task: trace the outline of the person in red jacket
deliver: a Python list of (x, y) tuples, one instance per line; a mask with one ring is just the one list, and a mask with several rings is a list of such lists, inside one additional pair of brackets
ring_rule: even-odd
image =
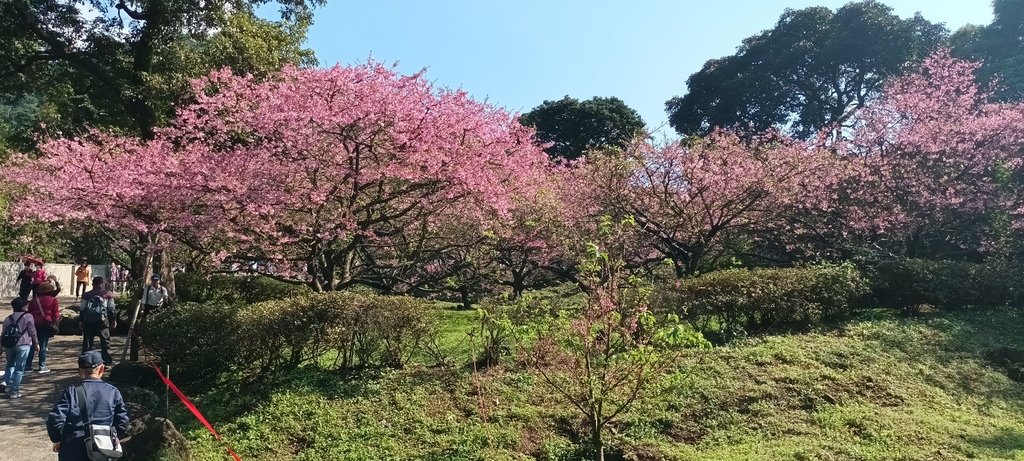
[[(49, 339), (56, 334), (58, 324), (60, 316), (60, 308), (58, 299), (56, 298), (57, 290), (51, 282), (45, 281), (38, 286), (36, 296), (30, 303), (27, 310), (32, 316), (36, 327), (39, 346), (39, 360), (38, 373), (47, 373), (51, 371), (46, 365), (47, 357), (47, 350)], [(34, 349), (30, 350), (26, 362), (25, 369), (30, 371), (35, 353)]]

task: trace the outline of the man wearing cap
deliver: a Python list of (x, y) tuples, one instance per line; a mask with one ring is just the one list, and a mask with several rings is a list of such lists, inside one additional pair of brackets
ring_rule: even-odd
[[(86, 430), (87, 424), (111, 426), (119, 438), (124, 438), (128, 429), (129, 417), (122, 395), (117, 388), (100, 380), (105, 371), (104, 358), (95, 351), (87, 351), (78, 358), (79, 373), (83, 381), (64, 390), (47, 418), (47, 432), (60, 461), (89, 461), (85, 446)], [(86, 411), (89, 421), (83, 421), (79, 399), (79, 386), (84, 390)]]
[(150, 284), (146, 286), (143, 297), (144, 309), (140, 320), (140, 324), (145, 322), (146, 314), (151, 311), (155, 311), (161, 307), (169, 296), (167, 288), (161, 285), (161, 277), (158, 275), (152, 275)]
[[(93, 349), (95, 337), (100, 336), (101, 355), (106, 366), (112, 366), (112, 358), (109, 353), (110, 329), (117, 327), (117, 312), (112, 293), (103, 287), (104, 281), (103, 277), (94, 277), (92, 281), (93, 289), (82, 295), (82, 306), (80, 310), (80, 325), (83, 330), (83, 353)], [(94, 298), (103, 305), (102, 313), (95, 317), (86, 317), (87, 306), (93, 302)]]

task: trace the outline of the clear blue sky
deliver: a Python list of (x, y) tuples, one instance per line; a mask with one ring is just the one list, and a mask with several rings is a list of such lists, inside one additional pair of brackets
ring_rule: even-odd
[[(390, 0), (358, 1), (328, 0), (327, 6), (317, 11), (308, 42), (323, 66), (364, 62), (369, 55), (384, 62), (398, 62), (400, 71), (411, 72), (427, 67), (427, 77), (441, 86), (464, 88), (477, 99), (484, 99), (515, 112), (526, 112), (546, 99), (559, 99), (565, 95), (583, 99), (598, 96), (617, 96), (639, 112), (652, 129), (665, 125), (664, 101), (685, 91), (685, 79), (708, 59), (732, 54), (742, 39), (772, 26), (784, 9), (820, 5), (835, 8), (848, 2), (844, 0), (729, 0), (702, 1), (682, 0), (511, 0)], [(990, 0), (884, 0), (903, 18), (920, 11), (929, 21), (942, 22), (953, 31), (965, 24), (987, 24), (992, 20)]]

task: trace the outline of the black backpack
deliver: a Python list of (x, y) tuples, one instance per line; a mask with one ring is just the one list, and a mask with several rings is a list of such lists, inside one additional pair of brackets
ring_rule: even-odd
[[(2, 335), (0, 335), (0, 345), (6, 348), (15, 347), (20, 340), (23, 334), (20, 327), (20, 321), (26, 313), (24, 313), (16, 319), (10, 324), (3, 329)], [(13, 319), (13, 314), (11, 316)]]
[(95, 294), (88, 299), (83, 300), (80, 313), (81, 318), (84, 323), (95, 324), (105, 323), (107, 310), (106, 305), (106, 301), (101, 294)]

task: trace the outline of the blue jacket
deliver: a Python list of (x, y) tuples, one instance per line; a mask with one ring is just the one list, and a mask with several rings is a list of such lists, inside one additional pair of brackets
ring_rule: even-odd
[[(128, 429), (129, 417), (121, 394), (117, 388), (99, 379), (89, 378), (83, 380), (81, 384), (85, 389), (88, 399), (87, 406), (91, 424), (102, 424), (114, 427), (119, 438), (124, 438)], [(85, 424), (80, 415), (78, 400), (75, 386), (69, 386), (63, 392), (47, 419), (47, 431), (51, 442), (62, 442), (62, 453), (68, 442), (85, 440)]]

